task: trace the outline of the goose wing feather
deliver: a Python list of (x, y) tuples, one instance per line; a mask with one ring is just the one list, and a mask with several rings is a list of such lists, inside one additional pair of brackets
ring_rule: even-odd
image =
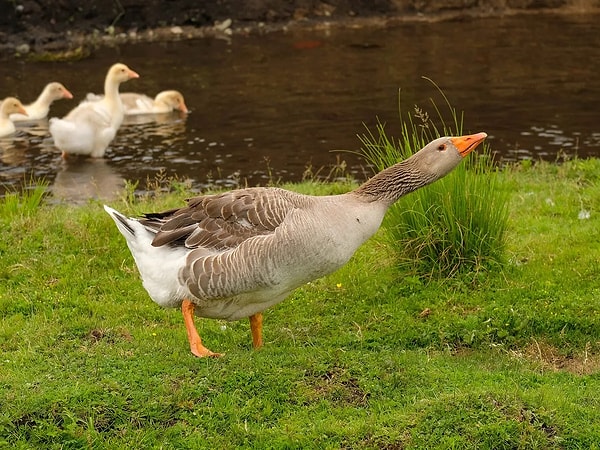
[(148, 96), (143, 94), (133, 93), (128, 92), (126, 93), (121, 93), (120, 95), (123, 106), (126, 113), (131, 114), (150, 112), (153, 110), (154, 100)]
[(217, 251), (234, 248), (251, 237), (272, 234), (281, 224), (287, 215), (298, 206), (294, 201), (294, 194), (280, 189), (272, 188), (250, 188), (218, 194), (196, 197), (188, 200), (188, 205), (183, 208), (166, 211), (162, 213), (146, 214), (140, 222), (156, 234), (152, 244), (156, 247), (166, 245), (181, 245), (193, 249), (200, 247)]
[(91, 152), (93, 156), (97, 150), (106, 148), (116, 133), (116, 128), (111, 125), (111, 116), (103, 102), (83, 102), (71, 111), (62, 119), (52, 118), (49, 123), (49, 130), (54, 139), (56, 146), (60, 149), (67, 152), (87, 154)]
[(111, 126), (111, 117), (110, 113), (103, 102), (84, 102), (80, 104), (66, 115), (63, 120), (65, 120), (80, 123), (86, 122), (100, 128)]

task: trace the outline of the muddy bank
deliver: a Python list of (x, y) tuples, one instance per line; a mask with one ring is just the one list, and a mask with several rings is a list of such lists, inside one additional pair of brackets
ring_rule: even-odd
[(63, 55), (67, 58), (85, 57), (86, 47), (117, 42), (181, 39), (211, 35), (224, 36), (237, 34), (266, 32), (297, 26), (313, 27), (328, 26), (332, 24), (355, 26), (374, 24), (383, 26), (406, 20), (444, 20), (469, 15), (500, 15), (521, 12), (553, 10), (566, 11), (595, 9), (600, 7), (600, 0), (330, 0), (326, 1), (304, 0), (217, 0), (210, 1), (182, 0), (159, 1), (155, 0), (89, 0), (84, 4), (74, 0), (0, 0), (0, 53), (5, 57), (20, 54), (72, 51)]

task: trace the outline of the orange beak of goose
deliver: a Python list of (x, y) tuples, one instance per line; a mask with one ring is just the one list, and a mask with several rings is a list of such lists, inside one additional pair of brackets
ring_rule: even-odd
[(476, 134), (450, 138), (450, 139), (459, 152), (462, 157), (465, 157), (481, 143), (487, 136), (486, 132), (481, 132)]
[(127, 73), (130, 79), (140, 78), (139, 74), (134, 71), (130, 69), (129, 69)]
[(65, 88), (63, 91), (63, 98), (69, 99), (73, 99), (73, 97), (72, 93)]

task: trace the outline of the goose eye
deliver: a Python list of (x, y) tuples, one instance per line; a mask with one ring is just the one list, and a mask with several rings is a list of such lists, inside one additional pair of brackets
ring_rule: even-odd
[(437, 149), (440, 151), (442, 151), (446, 150), (446, 145), (444, 144), (440, 144)]

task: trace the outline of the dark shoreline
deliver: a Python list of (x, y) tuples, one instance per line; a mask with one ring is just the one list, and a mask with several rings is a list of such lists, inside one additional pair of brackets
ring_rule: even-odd
[[(28, 0), (18, 3), (8, 0), (0, 0), (0, 9), (6, 13), (0, 20), (0, 54), (4, 60), (15, 56), (41, 60), (73, 60), (87, 57), (93, 48), (127, 43), (180, 40), (207, 37), (221, 38), (299, 29), (324, 29), (332, 27), (379, 27), (396, 26), (406, 22), (464, 20), (476, 17), (499, 17), (517, 14), (586, 14), (600, 12), (599, 0), (579, 0), (577, 4), (562, 0), (437, 0), (427, 2), (420, 0), (333, 0), (326, 3), (306, 0), (285, 0), (249, 1), (224, 0), (211, 2), (176, 0), (168, 2), (148, 1), (142, 5), (131, 0), (112, 1), (102, 0), (91, 0), (87, 10), (83, 12), (78, 2), (37, 0)], [(168, 13), (162, 10), (166, 5), (169, 9)]]

